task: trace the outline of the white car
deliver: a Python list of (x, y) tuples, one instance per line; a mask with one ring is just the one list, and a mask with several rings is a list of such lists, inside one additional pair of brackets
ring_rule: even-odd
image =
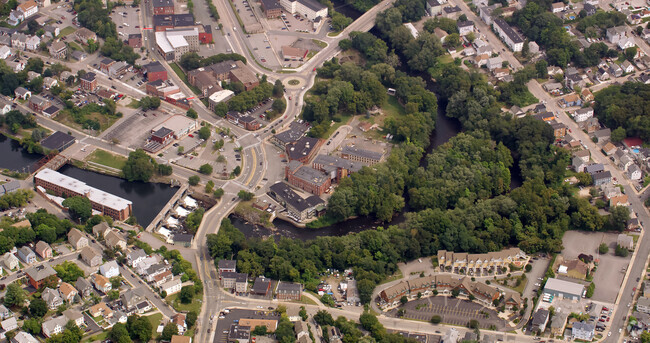
[(610, 337), (611, 335), (611, 331), (607, 333), (609, 334), (606, 336)]

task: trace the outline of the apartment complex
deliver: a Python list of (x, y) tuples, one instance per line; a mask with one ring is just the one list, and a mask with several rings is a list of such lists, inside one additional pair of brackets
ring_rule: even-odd
[(92, 205), (93, 209), (118, 220), (125, 220), (132, 214), (132, 202), (130, 201), (90, 186), (83, 182), (57, 172), (48, 168), (45, 168), (36, 174), (34, 178), (36, 187), (51, 191), (58, 196), (64, 195), (68, 196), (80, 196), (88, 198)]
[(477, 275), (489, 273), (499, 268), (504, 271), (509, 268), (510, 264), (520, 268), (525, 266), (528, 262), (530, 257), (524, 253), (520, 248), (511, 248), (505, 250), (480, 254), (458, 253), (442, 250), (438, 251), (437, 256), (440, 270), (454, 273), (467, 274), (473, 274)]
[(516, 32), (513, 28), (502, 19), (498, 18), (494, 19), (494, 23), (493, 27), (496, 32), (509, 48), (515, 52), (521, 51), (523, 47), (524, 40), (520, 34)]
[(363, 163), (371, 166), (380, 162), (381, 162), (384, 153), (380, 152), (371, 151), (350, 146), (346, 146), (342, 148), (341, 156), (342, 158)]

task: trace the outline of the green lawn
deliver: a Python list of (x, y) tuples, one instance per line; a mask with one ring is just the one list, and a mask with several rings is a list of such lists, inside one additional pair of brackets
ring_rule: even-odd
[(195, 311), (199, 313), (201, 309), (201, 296), (199, 295), (195, 296), (191, 304), (182, 304), (178, 299), (178, 295), (181, 293), (177, 293), (166, 297), (165, 301), (173, 307), (176, 311), (183, 312)]
[(76, 30), (75, 28), (71, 26), (68, 26), (61, 30), (59, 36), (62, 37), (66, 36), (75, 32)]
[(327, 43), (316, 39), (312, 39), (312, 42), (316, 44), (317, 45), (322, 48), (326, 48), (327, 47)]
[(400, 104), (395, 96), (388, 96), (388, 100), (386, 104), (382, 107), (382, 110), (389, 116), (398, 116), (406, 114), (404, 107)]
[(107, 337), (109, 333), (109, 331), (105, 331), (93, 336), (90, 336), (86, 337), (81, 341), (83, 342), (87, 342), (104, 341)]
[(107, 151), (99, 149), (97, 149), (88, 157), (88, 161), (90, 161), (110, 167), (121, 170), (124, 166), (127, 160), (125, 157), (113, 154)]
[(141, 107), (140, 102), (138, 100), (134, 99), (132, 99), (130, 103), (126, 106), (135, 109), (137, 109)]
[(339, 122), (334, 122), (334, 124), (330, 126), (330, 127), (326, 133), (323, 137), (329, 137), (341, 126), (347, 124), (353, 116), (352, 115), (344, 114), (339, 115), (341, 119)]
[(75, 42), (70, 41), (68, 44), (72, 50), (82, 51), (86, 51), (84, 49)]
[(152, 315), (144, 317), (151, 323), (152, 327), (152, 337), (157, 337), (157, 333), (156, 330), (161, 321), (163, 317), (161, 313), (157, 313)]

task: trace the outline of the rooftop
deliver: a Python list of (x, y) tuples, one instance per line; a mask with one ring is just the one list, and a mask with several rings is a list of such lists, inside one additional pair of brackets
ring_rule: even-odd
[(173, 7), (174, 5), (174, 1), (172, 0), (153, 0), (153, 6), (156, 7)]
[(33, 267), (26, 270), (25, 273), (32, 279), (36, 281), (40, 281), (52, 275), (56, 275), (56, 271), (51, 267), (50, 267), (48, 263), (44, 263), (44, 264)]
[(132, 205), (131, 201), (114, 195), (87, 185), (86, 183), (47, 168), (45, 168), (35, 175), (35, 179), (40, 179), (50, 183), (55, 184), (78, 194), (82, 194), (89, 198), (93, 202), (109, 207), (116, 210), (123, 210)]
[(294, 144), (287, 145), (287, 153), (290, 160), (295, 160), (300, 159), (311, 154), (312, 150), (315, 149), (316, 145), (318, 144), (319, 140), (318, 138), (308, 137), (300, 137)]
[(378, 161), (382, 159), (383, 153), (379, 152), (376, 152), (349, 146), (345, 146), (342, 150), (342, 154), (346, 154), (351, 155), (367, 158)]
[(580, 284), (568, 281), (558, 279), (554, 278), (549, 278), (545, 285), (544, 290), (551, 290), (566, 293), (578, 295), (582, 295), (584, 288), (584, 286)]
[(296, 141), (305, 134), (308, 128), (307, 124), (301, 124), (294, 120), (290, 125), (289, 129), (274, 135), (275, 139), (279, 140), (284, 144), (290, 143)]
[(327, 181), (329, 176), (322, 172), (311, 167), (307, 166), (302, 166), (294, 172), (294, 176), (298, 178), (313, 184), (317, 185), (321, 185)]
[(297, 210), (301, 212), (317, 205), (324, 202), (320, 198), (311, 196), (305, 199), (304, 199), (292, 189), (284, 182), (278, 182), (270, 187), (270, 191), (271, 191), (281, 198), (280, 200), (285, 202)]
[(51, 135), (41, 141), (41, 145), (45, 148), (51, 150), (57, 150), (69, 143), (75, 140), (75, 137), (66, 133), (60, 131), (56, 131)]
[(524, 41), (520, 34), (518, 33), (509, 25), (502, 19), (501, 18), (497, 18), (494, 20), (494, 24), (498, 26), (510, 39), (513, 43), (517, 44), (518, 43), (523, 43)]
[(194, 25), (194, 16), (190, 13), (186, 14), (161, 15), (153, 15), (153, 27), (164, 26), (170, 26), (174, 27), (179, 26), (187, 26)]

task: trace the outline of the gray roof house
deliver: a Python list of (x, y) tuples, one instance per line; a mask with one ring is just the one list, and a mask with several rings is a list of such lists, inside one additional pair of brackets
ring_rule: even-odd
[(41, 296), (42, 299), (47, 303), (48, 307), (49, 308), (53, 310), (57, 308), (63, 304), (63, 298), (58, 290), (49, 288), (46, 288), (43, 292)]
[(539, 309), (534, 313), (532, 323), (532, 330), (534, 331), (538, 331), (538, 330), (543, 332), (545, 330), (549, 317), (549, 311), (545, 309)]
[(33, 250), (26, 246), (24, 246), (18, 249), (18, 255), (21, 260), (26, 263), (30, 264), (36, 262), (36, 255)]
[(92, 289), (93, 287), (91, 283), (85, 279), (81, 277), (79, 277), (75, 283), (75, 286), (79, 292), (80, 295), (84, 298), (90, 296), (92, 293)]

